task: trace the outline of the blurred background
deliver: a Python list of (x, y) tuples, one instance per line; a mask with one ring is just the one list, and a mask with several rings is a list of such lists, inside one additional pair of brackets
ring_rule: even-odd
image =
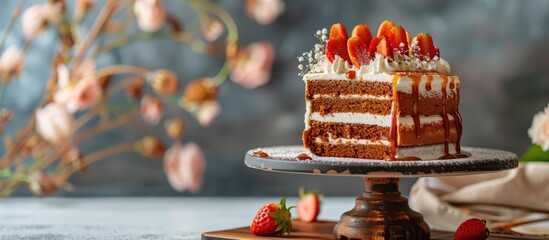
[[(75, 174), (69, 179), (74, 189), (60, 191), (59, 196), (266, 196), (276, 195), (295, 196), (299, 187), (314, 188), (328, 196), (360, 194), (364, 185), (360, 178), (322, 177), (262, 172), (245, 167), (243, 160), (244, 153), (251, 148), (266, 146), (302, 144), (303, 116), (305, 111), (304, 84), (298, 74), (297, 57), (312, 48), (317, 41), (313, 34), (320, 29), (341, 21), (350, 30), (356, 24), (367, 23), (374, 32), (382, 21), (388, 19), (405, 27), (413, 36), (422, 31), (430, 33), (444, 58), (451, 64), (452, 71), (461, 78), (461, 99), (460, 108), (464, 126), (462, 145), (503, 149), (522, 154), (531, 143), (527, 133), (533, 114), (541, 110), (549, 100), (549, 46), (549, 1), (480, 0), (460, 1), (411, 0), (377, 1), (352, 0), (338, 1), (286, 0), (284, 12), (270, 25), (260, 25), (247, 15), (243, 6), (244, 1), (226, 0), (217, 2), (234, 17), (239, 29), (239, 39), (243, 45), (262, 40), (269, 40), (275, 46), (276, 55), (269, 83), (251, 91), (229, 81), (221, 85), (219, 96), (222, 112), (208, 128), (203, 128), (194, 121), (188, 121), (188, 131), (182, 140), (197, 142), (204, 151), (207, 166), (202, 190), (198, 194), (178, 193), (171, 189), (162, 170), (162, 161), (145, 159), (135, 153), (114, 156), (92, 165), (87, 174)], [(151, 69), (163, 68), (175, 71), (183, 85), (197, 77), (215, 74), (223, 63), (222, 59), (200, 58), (187, 47), (162, 38), (129, 44), (101, 56), (97, 63), (98, 67), (121, 63), (131, 64)], [(25, 72), (6, 90), (4, 106), (14, 111), (14, 119), (4, 130), (11, 134), (24, 123), (41, 97), (50, 71), (49, 61), (53, 53), (51, 46), (56, 40), (56, 34), (46, 32), (34, 42), (27, 56)], [(131, 140), (149, 132), (162, 131), (162, 127), (150, 128), (144, 126), (141, 119), (136, 119), (130, 125), (102, 135), (82, 145), (83, 151), (108, 143)], [(183, 22), (190, 22), (197, 16), (178, 1), (164, 1), (166, 8)], [(18, 1), (5, 1), (0, 9), (0, 30), (5, 28)], [(6, 43), (22, 42), (23, 37), (18, 22)], [(191, 117), (174, 104), (168, 108), (165, 115)], [(406, 194), (414, 180), (407, 179), (402, 182)], [(19, 189), (15, 195), (30, 195), (27, 189)], [(89, 28), (91, 23), (84, 21), (83, 29)], [(96, 15), (100, 7), (95, 7), (91, 14)], [(38, 2), (27, 0), (25, 6)]]

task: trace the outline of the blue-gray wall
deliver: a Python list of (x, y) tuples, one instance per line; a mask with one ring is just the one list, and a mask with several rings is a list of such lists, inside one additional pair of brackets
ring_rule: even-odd
[[(342, 22), (350, 29), (357, 23), (367, 23), (375, 30), (383, 20), (390, 19), (403, 26), (414, 35), (420, 32), (430, 32), (441, 51), (441, 55), (451, 63), (452, 69), (461, 79), (461, 110), (464, 126), (463, 145), (506, 149), (521, 154), (530, 143), (526, 131), (534, 114), (548, 103), (549, 95), (549, 1), (523, 1), (501, 0), (467, 1), (404, 0), (392, 1), (330, 1), (296, 0), (286, 1), (286, 12), (270, 26), (260, 26), (245, 15), (241, 0), (219, 1), (234, 16), (239, 28), (241, 42), (246, 43), (267, 39), (275, 44), (277, 52), (271, 82), (251, 92), (229, 81), (221, 87), (220, 97), (223, 113), (210, 128), (200, 128), (194, 121), (190, 121), (190, 130), (185, 136), (185, 141), (195, 141), (204, 149), (207, 160), (207, 168), (202, 195), (295, 195), (299, 186), (316, 188), (328, 195), (345, 194), (355, 195), (361, 191), (362, 183), (358, 178), (315, 177), (263, 172), (246, 168), (243, 164), (243, 155), (248, 149), (260, 146), (300, 144), (305, 104), (303, 98), (304, 84), (297, 75), (297, 56), (311, 48), (316, 41), (313, 35), (317, 29), (328, 27), (335, 22)], [(77, 188), (72, 192), (63, 191), (60, 195), (71, 196), (157, 195), (182, 195), (171, 190), (162, 172), (162, 162), (143, 159), (134, 153), (107, 159), (92, 166), (88, 175), (74, 175), (70, 182)], [(101, 57), (99, 67), (117, 63), (126, 63), (151, 68), (166, 68), (176, 71), (184, 83), (200, 76), (213, 76), (221, 64), (220, 60), (197, 57), (186, 47), (164, 39), (131, 44)], [(49, 72), (48, 68), (55, 36), (51, 30), (34, 43), (27, 59), (27, 68), (22, 76), (10, 84), (4, 104), (16, 112), (15, 122), (8, 125), (10, 135), (32, 110), (40, 97)], [(120, 141), (129, 141), (149, 132), (139, 120), (133, 125), (97, 138), (82, 147), (88, 150)], [(187, 23), (193, 21), (193, 13), (178, 1), (166, 1), (168, 9)], [(12, 0), (0, 6), (0, 28), (4, 29), (17, 1)], [(19, 22), (9, 39), (9, 43), (22, 41)], [(168, 115), (190, 117), (176, 106), (171, 106)], [(161, 133), (163, 129), (159, 127), (152, 130)], [(412, 182), (407, 180), (403, 183), (408, 187)], [(26, 1), (28, 5), (37, 1)]]

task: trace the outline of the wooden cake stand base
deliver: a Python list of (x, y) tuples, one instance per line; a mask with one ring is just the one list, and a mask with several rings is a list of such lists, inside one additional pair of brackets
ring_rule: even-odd
[(421, 214), (410, 209), (407, 198), (403, 197), (398, 189), (400, 178), (365, 178), (366, 189), (362, 197), (356, 198), (356, 204), (354, 209), (343, 214), (340, 220), (335, 227), (333, 236), (339, 239), (430, 239), (430, 231), (429, 226), (425, 223)]

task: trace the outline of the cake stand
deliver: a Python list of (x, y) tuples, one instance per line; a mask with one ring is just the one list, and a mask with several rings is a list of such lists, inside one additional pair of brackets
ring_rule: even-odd
[[(400, 178), (439, 176), (448, 176), (486, 173), (512, 169), (518, 167), (518, 159), (516, 154), (505, 151), (480, 148), (463, 147), (463, 151), (471, 153), (471, 157), (456, 159), (420, 161), (389, 161), (364, 159), (321, 157), (312, 155), (302, 146), (282, 146), (253, 149), (247, 152), (245, 158), (245, 163), (248, 167), (267, 171), (304, 174), (355, 177), (362, 177), (365, 181), (365, 190), (362, 196), (357, 198), (355, 208), (343, 214), (334, 229), (333, 236), (338, 239), (430, 239), (430, 227), (425, 223), (421, 214), (410, 209), (407, 198), (403, 197), (399, 190), (399, 184)], [(299, 154), (307, 154), (310, 159), (304, 160), (308, 156), (302, 155), (298, 158)]]

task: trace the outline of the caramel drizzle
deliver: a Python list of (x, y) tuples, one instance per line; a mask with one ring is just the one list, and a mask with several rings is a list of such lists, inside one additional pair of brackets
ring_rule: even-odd
[(456, 142), (456, 151), (457, 153), (461, 153), (461, 147), (460, 145), (462, 133), (462, 120), (461, 116), (458, 111), (460, 98), (459, 94), (459, 88), (460, 88), (459, 84), (454, 84), (455, 80), (455, 78), (451, 77), (452, 81), (451, 82), (450, 88), (453, 89), (455, 85), (456, 90), (454, 95), (455, 101), (453, 116), (458, 136), (458, 138)]
[(389, 160), (395, 160), (396, 158), (397, 152), (396, 147), (397, 149), (397, 132), (398, 130), (397, 121), (400, 114), (399, 105), (398, 93), (397, 89), (398, 81), (400, 77), (399, 75), (394, 75), (392, 80), (393, 86), (393, 103), (394, 101), (392, 112), (392, 119), (390, 131), (390, 135), (389, 139), (391, 147), (391, 156)]
[(414, 123), (415, 129), (416, 141), (420, 141), (421, 135), (420, 131), (421, 129), (421, 125), (419, 113), (419, 85), (421, 81), (422, 77), (421, 75), (410, 75), (409, 77), (413, 80), (412, 87), (412, 96), (414, 101), (413, 108), (413, 115), (412, 115)]
[(448, 76), (446, 75), (439, 75), (439, 77), (443, 80), (441, 85), (441, 89), (443, 96), (442, 112), (441, 116), (443, 120), (443, 125), (445, 138), (444, 143), (444, 152), (445, 156), (450, 154), (449, 153), (449, 120), (447, 114), (447, 89), (446, 89), (448, 82)]
[(426, 87), (425, 87), (427, 91), (431, 91), (432, 87), (431, 86), (434, 79), (433, 75), (427, 75), (427, 78)]
[[(443, 120), (444, 138), (444, 155), (438, 159), (448, 159), (463, 158), (471, 156), (471, 154), (466, 152), (461, 152), (460, 142), (462, 133), (462, 127), (461, 116), (458, 111), (459, 103), (460, 98), (458, 94), (460, 87), (459, 83), (456, 84), (454, 76), (449, 78), (449, 76), (442, 74), (438, 75), (442, 79), (441, 90), (443, 97), (442, 112), (441, 116)], [(397, 158), (398, 126), (398, 117), (400, 116), (399, 101), (397, 87), (400, 75), (394, 75), (392, 80), (393, 86), (393, 97), (394, 105), (392, 111), (392, 119), (389, 139), (391, 146), (391, 157), (387, 160), (398, 161), (423, 160), (422, 159), (414, 156), (402, 157)], [(413, 111), (413, 116), (416, 137), (418, 141), (421, 137), (421, 125), (419, 113), (419, 87), (422, 77), (421, 75), (409, 74), (408, 76), (413, 80), (412, 91), (412, 95), (414, 100)], [(456, 154), (449, 154), (450, 132), (450, 124), (448, 116), (448, 111), (450, 110), (455, 122), (455, 126), (458, 136), (455, 145)], [(452, 109), (447, 109), (448, 101), (448, 97), (447, 86), (451, 89), (456, 89), (456, 93), (452, 92), (455, 99), (455, 104)], [(431, 85), (434, 79), (434, 75), (427, 75), (426, 90), (431, 92)]]

